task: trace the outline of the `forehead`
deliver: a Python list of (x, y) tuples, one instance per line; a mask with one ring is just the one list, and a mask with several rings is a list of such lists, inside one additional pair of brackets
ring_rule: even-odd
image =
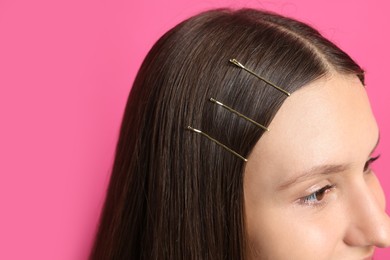
[(275, 167), (267, 170), (276, 170), (280, 172), (295, 170), (299, 171), (317, 165), (325, 163), (341, 163), (352, 162), (358, 158), (367, 157), (373, 146), (376, 142), (378, 131), (376, 122), (373, 116), (365, 89), (357, 77), (335, 74), (315, 81), (295, 92), (287, 98), (269, 126), (270, 132), (266, 132), (256, 145), (248, 159), (247, 168), (258, 168), (266, 171), (268, 167)]

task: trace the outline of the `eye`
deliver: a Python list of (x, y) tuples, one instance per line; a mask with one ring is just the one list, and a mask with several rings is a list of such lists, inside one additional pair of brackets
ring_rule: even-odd
[(380, 156), (379, 154), (378, 156), (370, 158), (365, 164), (364, 167), (363, 171), (364, 173), (368, 173), (371, 172), (371, 168), (370, 167), (373, 162), (377, 160)]
[(327, 185), (322, 188), (316, 191), (311, 194), (300, 199), (300, 203), (308, 205), (313, 206), (321, 205), (319, 204), (323, 203), (323, 200), (327, 192), (328, 192), (336, 186), (334, 185)]

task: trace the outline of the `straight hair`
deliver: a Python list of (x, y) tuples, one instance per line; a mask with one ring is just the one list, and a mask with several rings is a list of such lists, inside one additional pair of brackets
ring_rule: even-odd
[(246, 259), (246, 232), (243, 185), (245, 162), (208, 138), (185, 129), (188, 125), (201, 130), (243, 156), (248, 156), (264, 131), (246, 120), (208, 100), (214, 98), (267, 127), (287, 97), (283, 94), (247, 72), (230, 63), (229, 59), (234, 58), (258, 74), (291, 93), (317, 79), (336, 73), (357, 75), (364, 86), (364, 71), (348, 55), (310, 26), (299, 21), (270, 12), (246, 8), (237, 10), (227, 9), (215, 9), (200, 13), (182, 22), (163, 35), (148, 53), (137, 75), (128, 98), (119, 134), (111, 176), (90, 259), (189, 259)]

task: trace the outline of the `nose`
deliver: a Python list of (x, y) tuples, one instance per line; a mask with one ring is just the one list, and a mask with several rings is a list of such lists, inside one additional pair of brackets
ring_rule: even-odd
[(344, 242), (349, 245), (352, 246), (368, 247), (366, 246), (386, 247), (390, 247), (390, 219), (385, 210), (385, 200), (382, 188), (374, 175), (368, 182), (361, 182), (352, 189), (350, 191), (349, 211), (347, 215), (350, 219)]

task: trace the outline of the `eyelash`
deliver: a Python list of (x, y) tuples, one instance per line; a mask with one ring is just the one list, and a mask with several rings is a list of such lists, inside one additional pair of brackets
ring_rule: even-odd
[[(323, 187), (312, 193), (311, 194), (300, 199), (299, 200), (301, 204), (312, 206), (321, 206), (325, 203), (323, 199), (326, 193), (335, 188), (335, 185), (327, 185)], [(372, 172), (370, 167), (373, 162), (377, 160), (380, 156), (379, 154), (378, 156), (370, 158), (365, 164), (364, 167), (363, 171), (364, 173), (368, 173)]]
[(370, 173), (372, 169), (370, 167), (373, 162), (380, 158), (380, 153), (378, 156), (370, 158), (365, 164), (364, 167), (364, 173)]

